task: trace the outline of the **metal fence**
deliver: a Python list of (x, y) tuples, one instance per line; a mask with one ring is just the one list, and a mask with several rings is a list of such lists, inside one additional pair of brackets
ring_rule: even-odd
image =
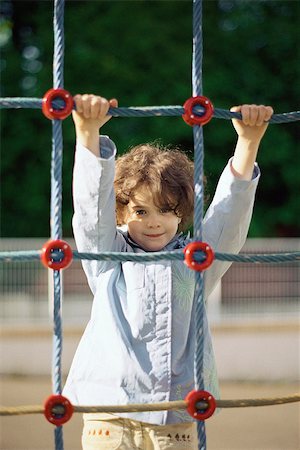
[[(47, 269), (38, 261), (26, 262), (0, 262), (0, 322), (5, 323), (47, 323), (52, 313), (52, 297), (49, 293), (49, 281), (51, 277), (52, 271)], [(92, 301), (92, 295), (87, 284), (85, 276), (80, 261), (74, 261), (68, 270), (62, 272), (63, 283), (64, 287), (63, 304), (63, 310), (64, 320), (68, 323), (83, 324), (88, 320)], [(47, 239), (40, 238), (34, 239), (18, 239), (9, 238), (5, 239), (0, 239), (0, 251), (27, 250), (40, 250)], [(71, 239), (66, 239), (74, 249), (76, 243)]]
[[(275, 263), (252, 264), (244, 263), (233, 264), (229, 271), (224, 276), (222, 282), (222, 309), (221, 314), (232, 317), (241, 315), (250, 317), (254, 315), (263, 317), (282, 318), (290, 316), (294, 316), (299, 312), (300, 298), (300, 267), (298, 262), (281, 264)], [(300, 250), (300, 239), (249, 239), (248, 240), (242, 251), (249, 254), (262, 253), (268, 253), (291, 252)]]
[[(225, 275), (208, 303), (208, 311), (212, 321), (240, 320), (252, 318), (259, 320), (265, 318), (277, 320), (299, 317), (300, 293), (300, 268), (298, 263), (266, 263), (262, 264), (234, 263)], [(50, 313), (48, 293), (48, 271), (38, 261), (28, 262), (0, 263), (0, 322), (5, 324), (12, 323), (40, 323), (48, 322)], [(63, 302), (63, 308), (64, 322), (82, 325), (89, 319), (92, 297), (79, 261), (74, 261), (69, 269), (63, 272), (64, 289)], [(242, 253), (271, 253), (295, 251), (300, 251), (300, 239), (292, 238), (290, 239), (248, 239)], [(0, 239), (0, 251), (19, 250), (36, 250), (41, 248), (46, 239)], [(71, 246), (75, 248), (73, 239), (67, 239)]]

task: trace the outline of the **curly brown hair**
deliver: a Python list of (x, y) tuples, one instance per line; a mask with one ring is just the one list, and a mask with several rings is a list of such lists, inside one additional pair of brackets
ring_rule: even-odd
[(177, 216), (182, 219), (179, 228), (181, 231), (186, 229), (191, 225), (192, 221), (194, 201), (194, 182), (193, 178), (194, 168), (194, 164), (183, 151), (166, 147), (156, 144), (144, 144), (134, 147), (127, 153), (117, 158), (116, 165), (116, 172), (114, 185), (116, 197), (116, 207), (117, 221), (118, 225), (123, 225), (126, 208), (131, 198), (141, 185), (148, 187), (152, 194), (154, 203), (158, 208), (173, 210)]

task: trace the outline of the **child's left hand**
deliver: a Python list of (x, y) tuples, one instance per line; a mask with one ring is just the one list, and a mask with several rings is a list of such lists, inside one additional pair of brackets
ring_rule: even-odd
[(232, 121), (234, 127), (239, 137), (253, 143), (259, 143), (265, 133), (268, 126), (268, 122), (273, 114), (273, 108), (269, 106), (259, 105), (246, 105), (236, 106), (232, 107), (230, 111), (235, 112), (240, 112), (242, 116), (242, 120), (234, 119)]

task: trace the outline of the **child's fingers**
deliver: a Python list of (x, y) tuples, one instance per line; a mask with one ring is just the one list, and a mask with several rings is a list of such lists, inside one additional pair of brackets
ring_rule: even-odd
[(259, 106), (255, 105), (250, 105), (249, 110), (249, 124), (250, 126), (254, 126), (258, 125), (259, 116), (260, 114), (260, 110)]
[(102, 118), (107, 115), (109, 108), (110, 105), (107, 99), (103, 97), (100, 97), (100, 101), (99, 105), (100, 107), (99, 111), (98, 118)]
[(230, 109), (230, 111), (235, 112), (241, 112), (242, 118), (244, 125), (251, 126), (262, 126), (264, 123), (269, 121), (274, 112), (272, 107), (263, 105), (250, 105), (247, 104), (239, 106), (235, 106)]
[(270, 120), (271, 117), (273, 113), (274, 112), (272, 107), (263, 105), (260, 105), (258, 108), (258, 117), (255, 125), (257, 126), (261, 126)]
[(266, 115), (265, 108), (262, 104), (258, 109), (258, 114), (255, 126), (262, 126), (266, 121), (265, 119)]
[(244, 124), (244, 125), (251, 126), (255, 125), (258, 117), (258, 107), (255, 105), (250, 105), (246, 104), (241, 106), (241, 110), (242, 120)]
[(241, 110), (241, 105), (237, 106), (232, 106), (230, 109), (231, 112), (240, 112)]
[(106, 123), (110, 118), (108, 111), (110, 107), (117, 107), (119, 102), (115, 99), (108, 100), (105, 98), (100, 96), (89, 94), (85, 94), (81, 95), (79, 94), (74, 96), (74, 100), (76, 107), (76, 112), (81, 115), (86, 119), (101, 120), (102, 124)]
[(114, 98), (112, 99), (110, 99), (109, 102), (110, 106), (114, 108), (117, 108), (118, 106), (118, 100)]
[(268, 121), (269, 121), (274, 113), (274, 111), (272, 107), (270, 106), (266, 106), (265, 109), (265, 119), (263, 120)]
[(251, 114), (250, 107), (251, 109), (251, 105), (243, 104), (245, 105), (234, 106), (229, 110), (232, 112), (240, 112), (242, 117), (241, 120), (244, 124), (245, 125), (250, 125)]
[(90, 110), (91, 118), (94, 119), (98, 118), (101, 108), (101, 97), (97, 96), (91, 96), (90, 99)]
[(89, 94), (86, 94), (82, 95), (82, 113), (85, 119), (89, 119), (91, 116), (91, 97)]
[(78, 113), (82, 113), (83, 112), (82, 103), (82, 96), (78, 94), (79, 95), (75, 95), (73, 98), (74, 101), (76, 106), (76, 110)]

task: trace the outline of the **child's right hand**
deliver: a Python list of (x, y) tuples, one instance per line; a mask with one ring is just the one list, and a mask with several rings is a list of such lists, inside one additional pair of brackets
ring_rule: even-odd
[(110, 107), (117, 107), (118, 103), (116, 99), (112, 99), (108, 101), (106, 98), (100, 96), (87, 94), (82, 95), (78, 94), (74, 98), (76, 109), (77, 110), (73, 110), (73, 118), (75, 126), (81, 129), (86, 128), (91, 130), (94, 128), (98, 131), (106, 122), (110, 120), (111, 116), (107, 115), (107, 113)]
[(100, 96), (87, 94), (81, 95), (79, 94), (74, 97), (76, 108), (72, 113), (73, 119), (75, 126), (77, 139), (83, 145), (97, 155), (99, 154), (99, 130), (104, 124), (110, 120), (112, 116), (108, 115), (107, 114), (110, 107), (117, 107), (118, 103), (116, 99), (107, 100), (106, 98)]

